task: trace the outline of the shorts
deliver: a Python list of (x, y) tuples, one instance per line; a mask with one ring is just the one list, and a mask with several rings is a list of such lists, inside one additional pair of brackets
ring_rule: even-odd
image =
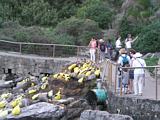
[(134, 70), (130, 70), (129, 73), (129, 79), (133, 80), (134, 78)]

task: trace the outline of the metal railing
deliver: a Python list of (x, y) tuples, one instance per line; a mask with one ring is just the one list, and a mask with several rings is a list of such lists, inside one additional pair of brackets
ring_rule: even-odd
[(17, 52), (21, 54), (32, 54), (41, 56), (50, 57), (84, 57), (89, 56), (89, 48), (86, 46), (67, 45), (57, 44), (51, 44), (37, 43), (33, 43), (19, 42), (15, 42), (3, 40), (0, 40), (0, 50), (2, 51), (13, 52)]
[[(148, 66), (141, 68), (143, 67), (121, 67), (116, 63), (113, 62), (109, 60), (106, 60), (105, 62), (105, 66), (103, 66), (103, 69), (105, 69), (105, 75), (104, 79), (107, 84), (108, 89), (112, 91), (116, 94), (122, 96), (133, 96), (134, 94), (135, 93), (129, 94), (125, 94), (125, 89), (123, 83), (124, 78), (124, 74), (127, 74), (128, 78), (129, 76), (129, 72), (130, 70), (139, 69), (144, 69), (145, 73), (143, 83), (143, 93), (142, 97), (147, 99), (151, 99), (160, 100), (160, 66)], [(125, 72), (122, 70), (121, 71), (121, 74), (119, 74), (120, 72), (118, 69), (127, 69), (126, 70)], [(126, 90), (128, 90), (129, 85), (128, 84)], [(133, 80), (133, 87), (134, 85), (134, 78)], [(129, 81), (129, 78), (128, 79)]]

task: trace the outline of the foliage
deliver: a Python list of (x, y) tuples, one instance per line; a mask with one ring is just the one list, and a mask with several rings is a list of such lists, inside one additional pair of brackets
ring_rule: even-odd
[(160, 51), (160, 33), (159, 35), (160, 31), (160, 22), (159, 20), (157, 21), (153, 21), (153, 23), (149, 25), (144, 27), (139, 35), (139, 37), (137, 41), (135, 43), (135, 47), (136, 49), (141, 51), (144, 52), (153, 52)]
[(159, 58), (157, 57), (149, 57), (145, 58), (146, 65), (149, 66), (156, 66), (158, 63)]
[(80, 19), (73, 17), (71, 18), (66, 20), (61, 22), (62, 23), (59, 23), (55, 29), (56, 34), (60, 35), (61, 34), (68, 34), (70, 36), (74, 37), (75, 41), (74, 40), (74, 44), (79, 45), (87, 45), (91, 37), (98, 35), (96, 34), (101, 32), (100, 31), (100, 30), (96, 22), (93, 21), (88, 19), (84, 20), (86, 19)]
[(75, 15), (76, 11), (78, 7), (81, 2), (77, 0), (78, 1), (72, 0), (65, 0), (67, 1), (61, 0), (1, 0), (0, 3), (0, 16), (1, 16), (3, 21), (17, 21), (22, 25), (32, 26), (33, 25), (43, 25), (48, 26), (50, 25), (55, 26), (59, 20), (60, 21), (61, 21), (74, 15)]
[[(158, 63), (159, 58), (157, 57), (149, 57), (145, 58), (146, 65), (149, 66), (156, 66)], [(149, 72), (153, 73), (154, 69), (155, 68), (148, 68)]]
[(137, 0), (138, 3), (142, 6), (143, 6), (144, 9), (148, 9), (151, 5), (151, 4), (150, 0)]
[(134, 36), (140, 33), (143, 26), (144, 25), (140, 23), (136, 23), (135, 21), (135, 23), (128, 20), (126, 20), (128, 19), (124, 17), (124, 18), (121, 23), (120, 25), (120, 29), (119, 30), (123, 39), (125, 39), (126, 36), (128, 36), (126, 35), (130, 33), (131, 34)]
[(95, 21), (98, 22), (99, 26), (102, 28), (109, 28), (110, 24), (113, 19), (113, 13), (110, 8), (109, 8), (107, 3), (103, 2), (100, 0), (86, 0), (86, 1), (81, 8), (78, 9), (77, 16), (80, 18), (86, 19), (90, 19)]

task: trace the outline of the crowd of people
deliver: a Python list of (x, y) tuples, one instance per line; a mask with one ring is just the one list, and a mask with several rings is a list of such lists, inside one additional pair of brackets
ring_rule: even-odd
[[(97, 40), (94, 38), (92, 38), (89, 44), (90, 50), (90, 59), (94, 62), (96, 62), (96, 53), (98, 53), (99, 57), (99, 62), (101, 62), (105, 60), (106, 54), (110, 60), (114, 60), (120, 66), (118, 69), (118, 77), (117, 81), (118, 85), (117, 85), (119, 90), (122, 87), (125, 94), (131, 94), (138, 95), (142, 96), (143, 92), (143, 88), (145, 80), (145, 71), (144, 67), (146, 67), (146, 64), (143, 58), (142, 59), (142, 55), (140, 52), (136, 52), (133, 48), (132, 50), (132, 43), (137, 40), (138, 36), (133, 39), (131, 35), (129, 33), (124, 41), (125, 47), (123, 47), (123, 42), (121, 41), (121, 37), (119, 34), (117, 38), (116, 37), (115, 47), (113, 47), (111, 40), (109, 40), (106, 42), (102, 39)], [(117, 53), (113, 56), (113, 52)]]

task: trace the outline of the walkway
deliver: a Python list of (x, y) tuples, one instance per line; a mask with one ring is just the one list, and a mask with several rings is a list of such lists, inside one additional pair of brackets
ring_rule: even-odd
[[(143, 92), (143, 96), (135, 96), (132, 94), (123, 94), (123, 96), (134, 97), (136, 97), (144, 99), (151, 99), (155, 100), (156, 98), (156, 81), (154, 77), (156, 76), (151, 76), (149, 72), (146, 70), (145, 77), (145, 82)], [(114, 75), (116, 71), (115, 67), (112, 66), (113, 67), (105, 70), (109, 70), (104, 73), (108, 75), (109, 74), (107, 73), (112, 74), (112, 79), (114, 79), (110, 82), (112, 82), (112, 86), (111, 88), (114, 92), (115, 80), (115, 75)], [(160, 100), (160, 77), (158, 77), (157, 80), (158, 81), (157, 88), (158, 88), (157, 91), (157, 99)], [(103, 68), (103, 70), (105, 65), (104, 63), (102, 64)], [(109, 77), (110, 78), (106, 78), (109, 83), (108, 79), (109, 81), (111, 78)], [(112, 73), (111, 71), (112, 68)]]
[(52, 60), (56, 60), (56, 61), (60, 60), (63, 61), (61, 60), (68, 61), (76, 61), (77, 59), (77, 57), (68, 57), (64, 58), (58, 57), (60, 58), (46, 57), (41, 56), (30, 54), (28, 54), (24, 55), (26, 54), (21, 54), (17, 52), (4, 52), (0, 51), (0, 56), (4, 56), (17, 57), (15, 58), (20, 57), (32, 59), (39, 59)]

